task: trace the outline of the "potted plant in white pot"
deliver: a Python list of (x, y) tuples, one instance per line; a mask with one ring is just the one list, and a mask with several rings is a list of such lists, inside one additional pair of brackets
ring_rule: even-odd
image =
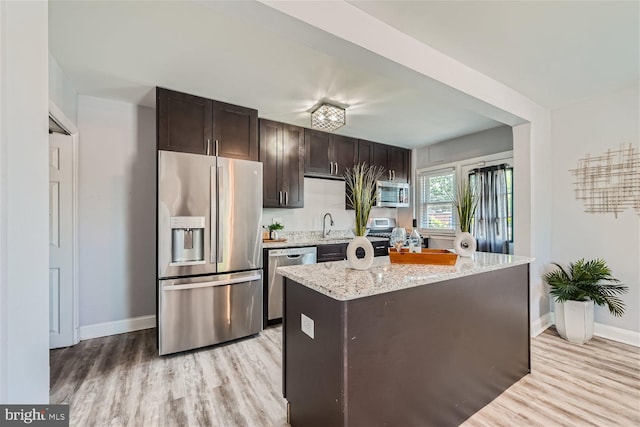
[[(366, 225), (372, 207), (374, 206), (376, 198), (376, 183), (383, 174), (383, 168), (378, 166), (370, 166), (365, 163), (361, 163), (347, 169), (344, 174), (347, 200), (348, 204), (353, 207), (355, 214), (355, 227), (354, 232), (356, 236), (349, 244), (347, 248), (347, 258), (353, 268), (363, 270), (369, 268), (373, 261), (373, 247), (370, 241), (365, 237), (366, 233)], [(365, 252), (364, 258), (358, 259), (356, 255), (357, 248), (363, 248)]]
[(455, 207), (458, 218), (460, 230), (456, 235), (454, 242), (454, 248), (459, 256), (470, 256), (476, 251), (477, 243), (474, 237), (471, 233), (471, 226), (479, 200), (479, 194), (471, 186), (468, 181), (462, 179), (456, 190), (456, 194), (451, 198)]
[(623, 316), (625, 304), (617, 295), (628, 292), (628, 288), (613, 277), (610, 269), (604, 260), (600, 259), (586, 261), (582, 259), (576, 262), (570, 263), (567, 270), (555, 262), (554, 264), (559, 268), (545, 274), (544, 277), (551, 289), (550, 293), (555, 297), (554, 304), (556, 328), (560, 336), (571, 342), (582, 344), (587, 342), (592, 338), (594, 329), (594, 310), (595, 304), (602, 306), (606, 305), (613, 316)]
[(278, 222), (276, 222), (269, 225), (268, 224), (268, 228), (270, 232), (269, 236), (271, 240), (278, 240), (280, 237), (280, 233), (279, 235), (278, 231), (284, 229), (284, 226)]

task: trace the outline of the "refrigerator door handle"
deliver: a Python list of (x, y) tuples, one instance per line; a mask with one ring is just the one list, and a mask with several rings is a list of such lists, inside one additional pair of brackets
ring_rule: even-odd
[(194, 289), (208, 287), (212, 287), (229, 285), (237, 283), (249, 282), (251, 281), (258, 280), (262, 277), (258, 274), (253, 275), (238, 277), (230, 279), (213, 281), (202, 282), (190, 284), (180, 285), (164, 285), (162, 288), (163, 291), (173, 291)]
[[(216, 242), (217, 260), (218, 264), (223, 262), (223, 255), (222, 253), (224, 249), (222, 239), (223, 241), (223, 229), (222, 229), (224, 222), (220, 220), (219, 203), (218, 203), (216, 215), (217, 219), (217, 237)], [(220, 192), (220, 188), (223, 187), (222, 182), (224, 171), (223, 166), (217, 166), (217, 195), (219, 198)], [(216, 151), (217, 149), (217, 140), (216, 142)]]
[(213, 242), (217, 242), (217, 236), (216, 232), (217, 228), (218, 208), (217, 195), (217, 170), (215, 166), (211, 166), (210, 173), (210, 241), (209, 245), (210, 255), (210, 263), (213, 264), (216, 262), (216, 257), (217, 243), (215, 246)]

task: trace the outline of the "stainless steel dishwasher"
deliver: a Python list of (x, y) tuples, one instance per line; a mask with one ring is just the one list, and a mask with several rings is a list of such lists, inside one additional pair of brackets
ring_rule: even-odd
[(282, 318), (283, 292), (283, 277), (275, 272), (277, 268), (283, 266), (287, 266), (309, 264), (315, 264), (317, 259), (317, 251), (316, 247), (301, 247), (297, 248), (273, 249), (268, 250), (267, 279), (267, 294), (265, 295), (267, 312), (267, 323), (276, 323), (275, 321)]

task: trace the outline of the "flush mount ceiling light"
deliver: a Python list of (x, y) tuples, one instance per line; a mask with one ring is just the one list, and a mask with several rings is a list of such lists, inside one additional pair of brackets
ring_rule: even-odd
[(312, 128), (328, 131), (333, 131), (346, 124), (346, 113), (345, 109), (331, 104), (323, 103), (311, 113), (311, 124)]

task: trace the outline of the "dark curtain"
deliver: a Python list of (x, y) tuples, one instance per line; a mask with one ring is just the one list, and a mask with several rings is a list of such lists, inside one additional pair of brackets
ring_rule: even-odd
[(508, 197), (507, 188), (506, 165), (501, 165), (472, 170), (469, 177), (471, 184), (479, 194), (479, 199), (474, 219), (473, 234), (477, 241), (477, 251), (509, 254), (508, 219)]

